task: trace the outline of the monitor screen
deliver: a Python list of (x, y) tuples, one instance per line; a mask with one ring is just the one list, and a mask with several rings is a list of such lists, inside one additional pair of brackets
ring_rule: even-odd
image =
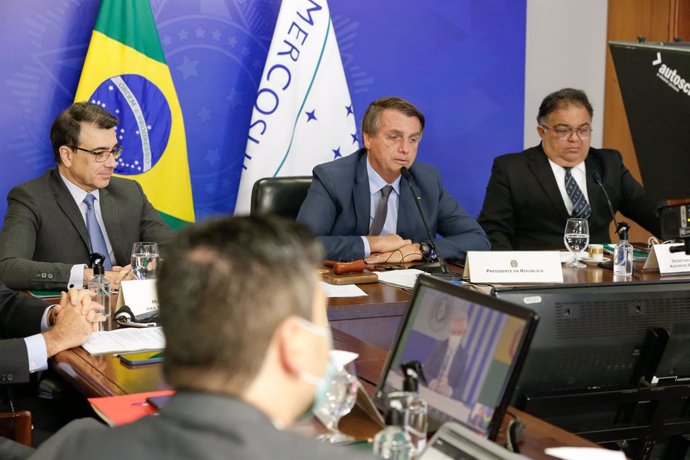
[(378, 401), (385, 401), (385, 394), (402, 389), (403, 379), (399, 364), (415, 360), (421, 362), (427, 381), (426, 385), (420, 385), (420, 396), (429, 404), (429, 420), (431, 428), (447, 421), (456, 421), (485, 436), (495, 437), (538, 319), (532, 311), (428, 276), (421, 276), (418, 281), (406, 315), (400, 326), (394, 347), (389, 354), (377, 395)]

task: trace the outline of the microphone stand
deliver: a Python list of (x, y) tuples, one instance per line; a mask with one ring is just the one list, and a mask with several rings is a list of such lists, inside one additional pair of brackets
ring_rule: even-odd
[(620, 237), (620, 233), (622, 229), (629, 230), (629, 224), (622, 222), (618, 222), (616, 218), (616, 214), (609, 196), (603, 184), (603, 182), (598, 170), (593, 170), (592, 176), (596, 184), (600, 187), (603, 192), (606, 199), (609, 210), (613, 221), (616, 227), (615, 233)]
[[(615, 211), (609, 196), (603, 184), (603, 182), (598, 170), (593, 170), (592, 175), (593, 179), (603, 192), (606, 199), (611, 216), (616, 227), (615, 233), (618, 235), (620, 241), (621, 232), (623, 231), (627, 232), (629, 228), (629, 224), (625, 222), (618, 222), (616, 218)], [(613, 255), (610, 262), (602, 262), (598, 265), (604, 268), (613, 270)]]
[(413, 267), (436, 276), (455, 280), (462, 279), (462, 275), (457, 273), (450, 272), (446, 262), (440, 253), (435, 243), (435, 240), (431, 232), (420, 203), (422, 197), (416, 191), (412, 184), (413, 177), (411, 172), (406, 167), (402, 167), (400, 171), (407, 183), (414, 199), (418, 211), (423, 223), (428, 239), (430, 245), (438, 260), (435, 262), (429, 262), (417, 265)]

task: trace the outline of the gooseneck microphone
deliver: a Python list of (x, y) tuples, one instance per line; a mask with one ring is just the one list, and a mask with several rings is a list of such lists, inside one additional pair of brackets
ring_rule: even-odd
[(430, 245), (437, 256), (438, 262), (424, 264), (416, 267), (415, 268), (426, 271), (432, 274), (448, 277), (452, 277), (454, 279), (459, 278), (459, 275), (449, 271), (446, 263), (436, 246), (434, 237), (431, 232), (420, 203), (421, 201), (421, 196), (417, 192), (412, 184), (414, 179), (412, 174), (405, 166), (400, 169), (401, 174), (406, 181), (413, 196), (417, 208), (425, 229), (428, 239)]
[(618, 222), (616, 218), (616, 214), (612, 203), (605, 187), (604, 187), (602, 179), (598, 170), (592, 170), (592, 177), (596, 184), (600, 187), (603, 192), (606, 199), (611, 216), (616, 227), (616, 234), (618, 234), (623, 226), (629, 228), (628, 224), (624, 222)]

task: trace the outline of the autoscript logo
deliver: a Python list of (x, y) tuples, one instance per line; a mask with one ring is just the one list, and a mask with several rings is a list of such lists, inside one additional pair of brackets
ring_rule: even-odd
[(661, 53), (657, 51), (656, 59), (652, 61), (652, 66), (659, 66), (657, 72), (657, 76), (676, 92), (680, 92), (681, 91), (687, 95), (690, 95), (690, 82), (680, 76), (677, 70), (662, 63)]

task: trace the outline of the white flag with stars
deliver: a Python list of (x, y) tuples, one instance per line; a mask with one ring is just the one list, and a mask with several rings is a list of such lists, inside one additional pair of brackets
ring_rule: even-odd
[(353, 109), (329, 10), (327, 0), (283, 0), (253, 110), (236, 205), (235, 214), (249, 213), (252, 187), (257, 180), (266, 177), (310, 175), (314, 166), (349, 154), (360, 148)]

